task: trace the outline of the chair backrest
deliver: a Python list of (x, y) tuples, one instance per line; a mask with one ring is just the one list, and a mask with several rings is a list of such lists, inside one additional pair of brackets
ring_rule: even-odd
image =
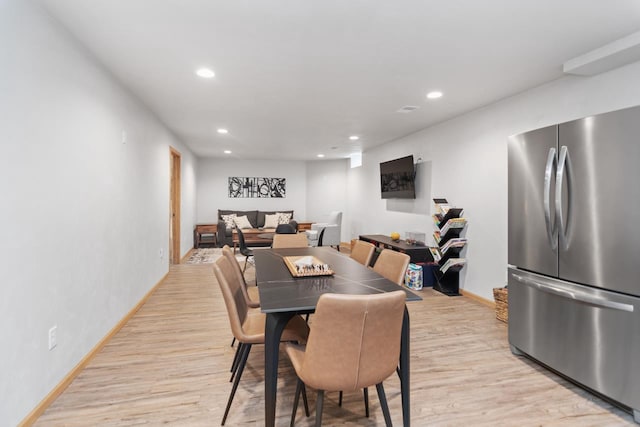
[(245, 341), (245, 335), (242, 326), (248, 314), (248, 305), (242, 290), (243, 285), (235, 274), (233, 266), (227, 257), (222, 256), (216, 260), (213, 266), (214, 273), (221, 289), (227, 310), (232, 332), (235, 338), (241, 341)]
[(403, 290), (386, 293), (367, 295), (324, 294), (319, 299), (313, 319), (313, 323), (308, 339), (304, 358), (299, 375), (307, 385), (320, 390), (331, 391), (352, 391), (380, 383), (395, 371), (398, 364), (403, 316), (406, 295)]
[(361, 240), (357, 240), (354, 245), (351, 251), (350, 257), (353, 259), (366, 266), (369, 266), (372, 257), (375, 250), (375, 245), (369, 242), (366, 242)]
[(235, 231), (236, 230), (238, 238), (239, 249), (242, 254), (246, 256), (251, 254), (249, 249), (246, 244), (244, 237), (244, 235), (240, 228), (236, 227)]
[(222, 249), (222, 253), (223, 257), (227, 258), (232, 266), (237, 280), (242, 284), (241, 289), (249, 307), (260, 307), (259, 303), (252, 300), (251, 299), (247, 291), (247, 285), (239, 263), (228, 245), (224, 245)]
[(329, 214), (326, 222), (329, 224), (333, 224), (337, 225), (340, 229), (341, 226), (342, 218), (342, 212), (340, 211), (334, 211)]
[(393, 281), (399, 285), (403, 284), (405, 277), (406, 271), (410, 261), (410, 256), (403, 253), (388, 249), (383, 249), (376, 261), (372, 269), (389, 280)]
[(277, 234), (294, 234), (297, 232), (294, 227), (290, 224), (280, 224), (276, 227), (275, 232)]
[(308, 247), (308, 242), (305, 233), (298, 233), (294, 234), (274, 234), (273, 239), (272, 248), (276, 249), (279, 248), (295, 248)]

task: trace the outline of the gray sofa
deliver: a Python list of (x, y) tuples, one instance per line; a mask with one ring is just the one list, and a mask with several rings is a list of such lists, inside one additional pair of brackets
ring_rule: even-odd
[(265, 221), (265, 215), (269, 214), (271, 215), (277, 212), (286, 213), (291, 213), (291, 218), (290, 223), (297, 232), (298, 224), (293, 218), (294, 210), (263, 211), (255, 210), (248, 211), (228, 210), (218, 210), (217, 237), (218, 244), (221, 248), (225, 244), (233, 247), (232, 234), (232, 229), (226, 227), (225, 223), (222, 219), (222, 215), (236, 214), (238, 216), (242, 216), (246, 215), (249, 221), (254, 229), (260, 229), (264, 227)]

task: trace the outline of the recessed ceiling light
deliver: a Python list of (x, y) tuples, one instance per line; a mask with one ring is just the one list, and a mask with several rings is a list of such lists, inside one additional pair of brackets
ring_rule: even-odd
[(206, 78), (212, 78), (216, 75), (215, 74), (211, 69), (207, 68), (201, 68), (197, 70), (196, 69), (196, 73), (199, 77)]
[(353, 135), (349, 137), (349, 139), (354, 141), (359, 139), (359, 136)]
[(317, 154), (317, 157), (322, 158), (326, 156), (323, 154)]
[(219, 128), (218, 130), (217, 128), (217, 132), (220, 134), (228, 134), (228, 130), (223, 128)]
[(434, 91), (427, 93), (427, 95), (426, 95), (428, 99), (437, 99), (443, 96), (443, 93), (439, 91)]
[(224, 150), (224, 153), (226, 154), (230, 154), (233, 152), (230, 150)]

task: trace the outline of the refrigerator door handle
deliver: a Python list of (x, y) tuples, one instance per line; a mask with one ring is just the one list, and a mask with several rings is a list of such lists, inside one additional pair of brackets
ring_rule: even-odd
[(544, 213), (548, 240), (550, 245), (554, 251), (557, 247), (557, 221), (554, 221), (552, 227), (551, 220), (551, 181), (554, 164), (557, 169), (556, 158), (556, 149), (550, 147), (546, 164), (544, 180), (544, 195), (543, 199), (544, 207)]
[[(556, 176), (555, 208), (559, 242), (563, 251), (567, 251), (569, 247), (570, 233), (570, 227), (569, 218), (571, 217), (573, 200), (572, 193), (572, 168), (568, 150), (566, 146), (562, 146), (560, 152), (557, 169)], [(567, 206), (567, 221), (565, 222), (563, 211), (562, 190), (565, 176), (567, 180), (568, 195)]]
[(606, 299), (577, 292), (573, 292), (538, 282), (532, 279), (521, 276), (516, 274), (512, 274), (512, 277), (519, 282), (534, 287), (541, 291), (553, 294), (565, 298), (590, 304), (595, 306), (629, 312), (634, 312), (634, 305), (623, 303), (612, 301)]

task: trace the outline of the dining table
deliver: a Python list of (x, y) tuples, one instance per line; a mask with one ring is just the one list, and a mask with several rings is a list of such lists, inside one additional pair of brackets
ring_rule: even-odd
[[(329, 247), (307, 247), (303, 248), (261, 249), (254, 250), (256, 281), (259, 291), (261, 311), (266, 314), (265, 337), (265, 425), (271, 427), (275, 425), (278, 369), (280, 339), (285, 326), (294, 315), (314, 312), (320, 295), (327, 293), (352, 294), (364, 295), (390, 292), (402, 289), (406, 294), (406, 301), (420, 301), (421, 297), (343, 254)], [(410, 426), (410, 334), (409, 313), (405, 306), (402, 326), (399, 371), (401, 387), (403, 426)], [(284, 258), (291, 256), (312, 256), (328, 266), (332, 271), (331, 275), (296, 277), (286, 264)]]

